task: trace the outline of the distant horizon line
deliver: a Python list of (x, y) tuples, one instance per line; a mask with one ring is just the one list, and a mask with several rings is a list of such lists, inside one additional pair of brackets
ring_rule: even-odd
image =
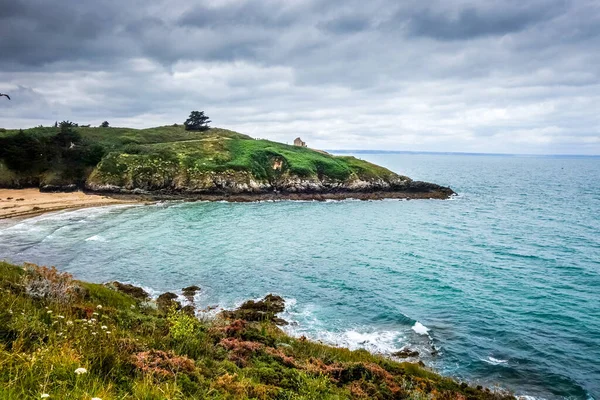
[(351, 154), (349, 153), (362, 154), (420, 154), (443, 155), (456, 155), (479, 156), (502, 156), (525, 157), (568, 157), (591, 158), (596, 158), (600, 157), (600, 154), (552, 154), (546, 153), (542, 154), (524, 153), (496, 153), (476, 152), (472, 152), (424, 151), (396, 150), (377, 150), (343, 149), (326, 149), (325, 151), (332, 153)]

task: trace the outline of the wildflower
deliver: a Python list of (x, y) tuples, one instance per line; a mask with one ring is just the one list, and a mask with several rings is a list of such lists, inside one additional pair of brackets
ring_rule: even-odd
[(73, 325), (73, 321), (69, 320), (65, 323), (68, 325)]
[(98, 309), (102, 309), (103, 308), (102, 305), (97, 305), (96, 309), (97, 308)]
[(66, 318), (64, 316), (60, 315), (59, 314), (58, 318), (62, 319)]
[(93, 322), (95, 322), (98, 321), (94, 318), (92, 318), (88, 321)]
[(44, 392), (41, 396), (42, 399), (47, 398), (51, 397), (50, 396), (49, 394), (45, 393)]
[(52, 312), (52, 310), (48, 310), (47, 313), (47, 314), (51, 314)]
[(87, 373), (87, 370), (84, 368), (80, 367), (78, 368), (74, 371), (75, 373), (75, 374), (79, 375)]
[(96, 312), (92, 313), (92, 315), (96, 316), (100, 315)]
[(112, 332), (110, 331), (106, 331), (106, 334), (110, 334)]
[(94, 335), (98, 334), (96, 332), (92, 332), (92, 335), (96, 336)]
[(90, 400), (103, 400), (101, 398), (95, 397)]
[(106, 330), (107, 328), (107, 326), (106, 325), (102, 325), (101, 328), (101, 329)]

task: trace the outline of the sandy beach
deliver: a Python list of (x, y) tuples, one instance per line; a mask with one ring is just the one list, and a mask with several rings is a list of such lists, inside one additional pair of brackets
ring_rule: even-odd
[(100, 195), (86, 194), (82, 192), (60, 193), (43, 193), (36, 189), (32, 188), (30, 189), (0, 189), (0, 219), (33, 216), (48, 212), (62, 210), (116, 204), (134, 203), (136, 200), (129, 200), (117, 199)]

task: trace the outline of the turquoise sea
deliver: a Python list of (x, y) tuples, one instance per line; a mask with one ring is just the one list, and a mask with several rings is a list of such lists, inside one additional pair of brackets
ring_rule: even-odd
[(0, 259), (52, 264), (82, 279), (97, 281), (117, 280), (142, 285), (156, 293), (195, 284), (203, 288), (198, 300), (201, 307), (214, 304), (230, 308), (248, 298), (259, 298), (271, 292), (285, 296), (289, 308), (283, 317), (294, 323), (287, 328), (291, 333), (339, 345), (389, 353), (406, 345), (419, 351), (424, 362), (440, 372), (472, 383), (511, 389), (515, 394), (544, 398), (600, 399), (600, 158), (402, 154), (358, 154), (362, 157), (414, 178), (451, 186), (459, 195), (451, 200), (304, 202), (268, 202), (247, 204), (170, 202), (149, 206), (116, 206), (55, 213), (20, 221), (0, 222)]

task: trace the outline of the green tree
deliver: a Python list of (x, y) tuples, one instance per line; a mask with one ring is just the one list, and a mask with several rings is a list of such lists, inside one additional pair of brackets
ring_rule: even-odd
[(105, 121), (101, 123), (100, 127), (104, 128), (108, 128), (109, 126), (109, 122), (107, 121)]
[(192, 111), (188, 119), (184, 122), (185, 130), (192, 131), (205, 131), (211, 128), (207, 125), (212, 121), (210, 121), (208, 116), (205, 116), (204, 111)]

